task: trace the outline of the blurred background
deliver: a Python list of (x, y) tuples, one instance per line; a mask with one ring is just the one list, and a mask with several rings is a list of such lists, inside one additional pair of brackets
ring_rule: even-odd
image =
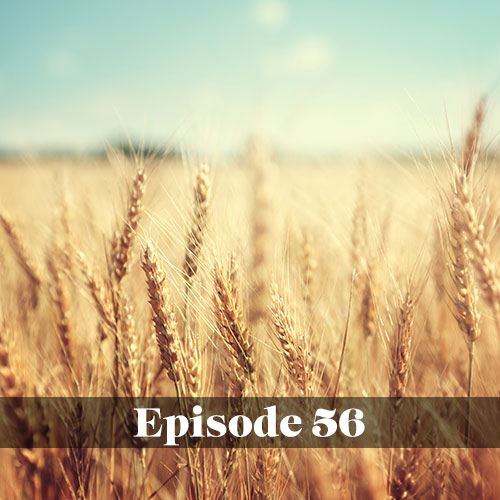
[(495, 2), (430, 2), (364, 2), (257, 0), (242, 2), (101, 1), (71, 2), (53, 1), (3, 2), (0, 8), (0, 154), (101, 154), (109, 144), (121, 143), (126, 138), (152, 146), (165, 145), (172, 151), (189, 151), (211, 159), (240, 153), (250, 133), (259, 132), (279, 154), (308, 158), (373, 153), (400, 155), (448, 144), (447, 114), (452, 125), (452, 138), (461, 138), (480, 94), (488, 93), (489, 125), (499, 123), (500, 39), (498, 35), (499, 4)]

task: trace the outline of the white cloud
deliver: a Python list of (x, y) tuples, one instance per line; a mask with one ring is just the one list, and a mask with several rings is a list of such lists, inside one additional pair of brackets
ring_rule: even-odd
[(68, 76), (75, 73), (77, 66), (77, 62), (74, 54), (68, 51), (62, 50), (56, 50), (47, 54), (45, 60), (45, 66), (48, 73), (53, 76), (57, 77)]
[(253, 15), (257, 22), (263, 25), (275, 27), (282, 25), (286, 20), (288, 16), (288, 10), (286, 5), (282, 2), (278, 0), (257, 0), (253, 5)]

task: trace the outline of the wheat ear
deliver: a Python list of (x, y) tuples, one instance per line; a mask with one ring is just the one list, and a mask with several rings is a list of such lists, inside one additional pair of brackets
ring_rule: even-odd
[(235, 280), (235, 269), (232, 263), (229, 273), (224, 272), (217, 262), (214, 267), (214, 282), (215, 288), (214, 301), (218, 332), (225, 346), (233, 365), (234, 371), (231, 375), (233, 389), (239, 396), (245, 392), (247, 379), (255, 389), (256, 379), (256, 370), (254, 348), (249, 330), (245, 323), (239, 297), (239, 292)]
[(463, 158), (463, 170), (467, 178), (471, 175), (474, 167), (477, 162), (480, 148), (480, 143), (481, 131), (485, 116), (485, 99), (483, 96), (479, 101), (475, 109), (474, 115), (471, 127), (469, 129), (466, 135), (464, 143)]
[(391, 368), (389, 378), (389, 397), (401, 399), (404, 395), (407, 387), (410, 367), (410, 359), (411, 347), (413, 336), (413, 325), (415, 314), (415, 303), (408, 292), (399, 307), (399, 311), (395, 334), (392, 345), (391, 364)]
[(468, 446), (470, 435), (470, 401), (472, 389), (472, 379), (475, 342), (480, 335), (479, 314), (477, 310), (478, 294), (472, 278), (469, 251), (466, 245), (466, 237), (463, 229), (462, 214), (454, 203), (451, 207), (450, 220), (450, 245), (451, 279), (454, 290), (450, 295), (453, 301), (455, 318), (459, 327), (465, 335), (465, 339), (468, 347), (469, 355), (468, 385), (467, 394), (468, 399), (467, 410), (466, 441)]
[[(406, 294), (399, 307), (397, 322), (391, 350), (391, 367), (389, 375), (389, 397), (396, 398), (395, 411), (397, 412), (400, 402), (406, 391), (408, 382), (410, 367), (411, 346), (413, 337), (413, 326), (415, 315), (415, 303), (409, 291)], [(389, 494), (392, 487), (393, 459), (393, 450), (391, 446), (388, 464), (388, 488)], [(392, 444), (395, 417), (396, 415), (392, 415), (390, 434)]]
[(392, 478), (390, 489), (391, 498), (395, 500), (402, 500), (412, 498), (418, 485), (417, 477), (417, 473), (420, 463), (422, 453), (422, 449), (418, 448), (413, 449), (405, 449), (401, 460), (395, 468), (394, 474)]
[(38, 302), (39, 291), (42, 281), (41, 273), (34, 261), (17, 229), (12, 221), (6, 214), (0, 213), (0, 222), (6, 234), (10, 245), (14, 253), (19, 264), (24, 271), (30, 282), (32, 287), (32, 304), (35, 308)]
[(193, 334), (189, 334), (187, 341), (187, 344), (185, 352), (185, 368), (186, 384), (187, 396), (194, 398), (200, 397), (202, 390), (202, 362), (200, 350), (200, 347)]
[(374, 273), (372, 261), (367, 263), (366, 270), (363, 274), (361, 283), (362, 291), (361, 289), (362, 296), (360, 316), (363, 331), (366, 338), (373, 337), (375, 331), (376, 311), (374, 281)]
[(304, 336), (300, 337), (297, 333), (294, 324), (286, 307), (283, 299), (279, 293), (276, 284), (273, 288), (272, 301), (273, 324), (275, 334), (280, 344), (287, 369), (293, 381), (304, 396), (310, 396), (312, 383), (311, 364), (310, 354), (306, 344), (306, 340)]
[(201, 251), (205, 229), (207, 224), (208, 212), (210, 201), (210, 192), (211, 188), (210, 173), (208, 165), (202, 164), (198, 171), (194, 191), (194, 206), (190, 231), (187, 236), (186, 249), (183, 266), (183, 272), (187, 285), (191, 282), (190, 281), (197, 272), (199, 257)]
[[(77, 251), (76, 254), (79, 265), (84, 275), (86, 284), (100, 317), (105, 325), (109, 328), (113, 330), (116, 328), (116, 324), (113, 305), (108, 288), (106, 286), (92, 269), (85, 256), (82, 251)], [(104, 336), (107, 334), (103, 331)]]
[(139, 345), (136, 327), (131, 302), (123, 292), (120, 297), (121, 302), (119, 309), (119, 322), (121, 334), (119, 338), (119, 360), (122, 366), (121, 372), (123, 375), (123, 383), (126, 396), (131, 397), (136, 397), (141, 395)]
[(265, 147), (260, 141), (256, 140), (250, 144), (248, 154), (252, 177), (252, 199), (251, 232), (252, 258), (251, 271), (251, 281), (249, 315), (250, 324), (255, 325), (261, 322), (267, 314), (268, 284), (267, 267), (268, 263), (269, 215), (269, 200), (267, 192), (266, 172), (267, 162)]
[(54, 251), (47, 255), (47, 267), (51, 278), (50, 282), (50, 294), (54, 305), (55, 319), (56, 326), (62, 351), (62, 357), (63, 361), (70, 371), (74, 368), (73, 326), (71, 319), (70, 304), (70, 299), (67, 287), (64, 278), (64, 273), (61, 267), (61, 263), (65, 260), (60, 258), (65, 253)]
[(359, 277), (366, 265), (366, 257), (367, 235), (368, 231), (367, 226), (366, 194), (365, 181), (365, 175), (361, 171), (359, 181), (357, 188), (357, 196), (352, 218), (351, 247), (352, 268), (356, 271), (356, 279), (355, 284), (359, 286)]
[(111, 254), (113, 271), (117, 281), (121, 281), (128, 271), (131, 252), (134, 238), (136, 233), (143, 207), (142, 201), (144, 196), (145, 188), (145, 181), (146, 177), (144, 167), (140, 164), (137, 169), (130, 194), (128, 209), (125, 221), (121, 232), (113, 241)]
[[(18, 440), (20, 437), (25, 448), (32, 448), (34, 441), (34, 434), (28, 417), (26, 413), (23, 398), (26, 394), (26, 390), (17, 373), (12, 363), (11, 357), (9, 353), (12, 351), (7, 338), (9, 330), (4, 318), (0, 318), (0, 395), (7, 398), (8, 403), (4, 409), (6, 418), (18, 435)], [(33, 451), (31, 450), (18, 449), (17, 452), (19, 458), (28, 465), (36, 466), (36, 455), (29, 452)]]
[(304, 234), (302, 244), (302, 251), (303, 261), (302, 270), (304, 290), (303, 293), (304, 300), (306, 304), (309, 316), (312, 317), (313, 305), (313, 297), (315, 281), (315, 276), (317, 268), (317, 261), (315, 255), (315, 249), (313, 237), (310, 232), (305, 231)]
[(486, 241), (484, 233), (484, 227), (479, 221), (475, 207), (472, 198), (469, 183), (465, 174), (456, 167), (455, 181), (454, 183), (456, 196), (462, 213), (463, 229), (467, 237), (470, 248), (474, 257), (473, 262), (475, 268), (478, 274), (483, 289), (490, 304), (495, 311), (498, 311), (500, 304), (500, 285), (496, 267), (491, 257), (490, 247)]
[(180, 347), (181, 349), (177, 328), (177, 321), (166, 280), (165, 274), (151, 245), (148, 244), (144, 251), (142, 261), (142, 267), (146, 277), (149, 300), (153, 313), (153, 321), (155, 329), (157, 343), (159, 348), (162, 365), (169, 378), (174, 381), (180, 392), (184, 380)]
[(281, 458), (281, 450), (278, 448), (263, 448), (265, 449), (258, 450), (255, 470), (253, 476), (253, 481), (256, 498), (263, 500), (271, 500), (275, 498), (275, 493), (277, 485), (276, 482), (279, 470), (279, 466)]

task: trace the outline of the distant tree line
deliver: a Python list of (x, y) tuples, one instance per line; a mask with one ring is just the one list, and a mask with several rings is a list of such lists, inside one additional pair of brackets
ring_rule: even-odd
[(82, 151), (65, 147), (63, 148), (50, 147), (28, 148), (25, 150), (21, 148), (10, 148), (0, 146), (0, 159), (10, 159), (21, 158), (27, 155), (35, 155), (41, 158), (52, 158), (56, 159), (73, 158), (105, 158), (110, 151), (118, 152), (129, 158), (139, 155), (148, 158), (154, 157), (159, 158), (176, 159), (181, 157), (181, 153), (179, 149), (172, 145), (167, 145), (152, 141), (142, 141), (134, 139), (124, 138), (120, 138), (112, 141), (108, 145)]
[[(181, 157), (181, 152), (175, 146), (163, 144), (151, 141), (141, 141), (133, 139), (120, 138), (116, 141), (110, 143), (112, 149), (121, 153), (127, 157), (132, 157), (139, 155), (147, 158), (151, 157), (175, 159)], [(101, 153), (104, 155), (108, 152), (104, 148)]]

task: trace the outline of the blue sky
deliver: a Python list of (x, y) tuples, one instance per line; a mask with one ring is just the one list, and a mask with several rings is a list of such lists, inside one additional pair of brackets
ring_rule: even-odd
[(338, 152), (391, 151), (446, 140), (445, 108), (458, 138), (467, 124), (471, 109), (481, 92), (490, 91), (490, 133), (496, 133), (495, 117), (500, 118), (499, 107), (500, 64), (499, 4), (495, 2), (424, 1), (414, 2), (375, 2), (254, 0), (250, 1), (215, 1), (71, 2), (48, 1), (1, 2), (0, 11), (0, 147), (27, 149), (43, 147), (73, 147), (85, 151), (123, 134), (177, 144), (204, 154), (238, 151), (251, 131), (261, 133), (280, 149), (309, 154), (325, 154)]

